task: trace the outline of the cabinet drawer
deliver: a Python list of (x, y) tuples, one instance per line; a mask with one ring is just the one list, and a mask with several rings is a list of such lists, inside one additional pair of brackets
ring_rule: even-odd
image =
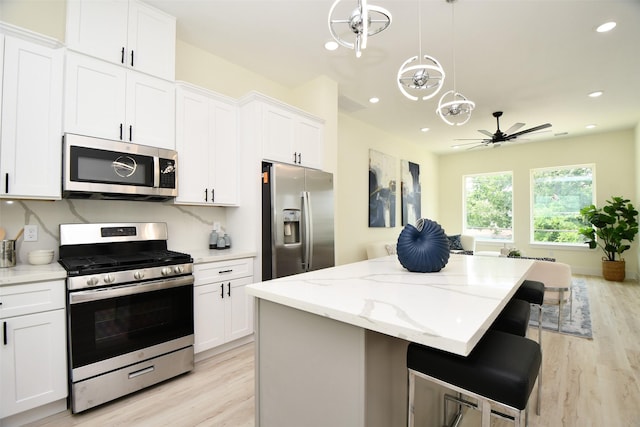
[(241, 259), (238, 259), (199, 264), (194, 265), (195, 286), (203, 284), (221, 281), (225, 281), (237, 278), (251, 276), (253, 275), (253, 258), (245, 258)]
[(57, 280), (5, 286), (0, 286), (0, 318), (5, 318), (65, 308), (65, 280)]

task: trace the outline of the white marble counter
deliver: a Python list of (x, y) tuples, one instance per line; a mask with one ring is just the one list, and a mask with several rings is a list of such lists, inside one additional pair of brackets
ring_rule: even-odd
[(182, 252), (190, 254), (194, 261), (194, 264), (198, 264), (210, 262), (232, 260), (232, 259), (249, 258), (257, 256), (255, 251), (238, 249), (231, 247), (232, 248), (219, 250), (215, 249), (179, 250)]
[(56, 262), (44, 265), (17, 264), (16, 266), (4, 268), (0, 268), (0, 286), (32, 282), (53, 280), (66, 279), (67, 275), (66, 270)]
[(412, 273), (402, 267), (395, 256), (374, 259), (255, 284), (247, 286), (247, 293), (259, 298), (377, 332), (462, 355), (468, 355), (473, 348), (513, 294), (529, 269), (533, 264), (533, 260), (459, 255), (452, 255), (444, 269), (437, 273)]

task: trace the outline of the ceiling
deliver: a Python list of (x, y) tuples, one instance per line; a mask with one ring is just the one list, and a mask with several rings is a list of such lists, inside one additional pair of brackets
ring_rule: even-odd
[[(177, 17), (179, 39), (292, 88), (324, 74), (338, 83), (340, 108), (351, 116), (397, 136), (413, 141), (436, 153), (453, 153), (456, 139), (481, 138), (480, 130), (496, 131), (495, 111), (504, 111), (499, 128), (504, 131), (517, 122), (526, 123), (520, 130), (546, 123), (552, 123), (551, 131), (533, 136), (528, 142), (631, 128), (640, 122), (640, 0), (457, 0), (453, 5), (443, 0), (369, 0), (369, 4), (385, 7), (393, 17), (390, 28), (372, 37), (359, 59), (354, 51), (343, 47), (331, 52), (324, 49), (325, 42), (331, 40), (326, 19), (334, 0), (146, 0), (151, 4)], [(439, 60), (447, 75), (443, 89), (437, 96), (427, 101), (410, 101), (401, 94), (396, 85), (396, 74), (404, 61), (420, 53), (419, 38), (422, 43), (422, 54), (429, 54)], [(445, 124), (435, 113), (440, 95), (455, 87), (458, 91), (477, 104), (467, 125), (454, 127)], [(618, 26), (610, 33), (596, 33), (597, 26), (612, 19)], [(587, 94), (597, 90), (605, 92), (600, 98), (589, 98)], [(358, 0), (342, 0), (341, 4), (356, 6)], [(418, 15), (422, 22), (421, 37), (418, 37)], [(376, 105), (367, 101), (373, 96), (381, 99)], [(590, 124), (596, 124), (595, 129), (585, 129)]]

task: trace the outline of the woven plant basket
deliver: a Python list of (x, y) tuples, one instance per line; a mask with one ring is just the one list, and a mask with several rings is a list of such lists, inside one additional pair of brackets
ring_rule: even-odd
[(624, 259), (617, 261), (610, 261), (603, 257), (602, 264), (602, 268), (603, 276), (605, 280), (614, 281), (620, 282), (625, 280), (625, 261)]

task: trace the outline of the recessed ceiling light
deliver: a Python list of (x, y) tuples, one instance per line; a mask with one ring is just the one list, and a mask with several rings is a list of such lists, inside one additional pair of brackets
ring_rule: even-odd
[(379, 98), (375, 97), (373, 97), (369, 99), (369, 102), (373, 104), (375, 104), (379, 102)]
[(326, 50), (331, 51), (333, 51), (337, 49), (338, 47), (339, 46), (337, 42), (333, 41), (327, 41), (324, 46)]
[(597, 27), (596, 31), (600, 33), (606, 32), (610, 31), (616, 27), (617, 23), (612, 21), (610, 22), (604, 23)]
[(422, 132), (428, 132), (430, 129), (431, 128), (425, 127), (424, 127), (419, 130)]
[(585, 127), (588, 129), (592, 129), (596, 127), (598, 125), (594, 124), (590, 124)]
[(601, 97), (599, 96), (603, 95), (603, 91), (596, 91), (589, 93), (588, 96), (594, 98)]

